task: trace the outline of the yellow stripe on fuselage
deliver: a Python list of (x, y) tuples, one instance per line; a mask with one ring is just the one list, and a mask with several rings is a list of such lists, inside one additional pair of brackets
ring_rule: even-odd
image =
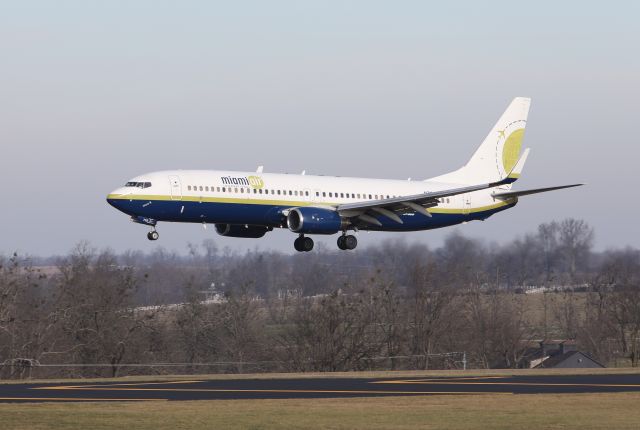
[(515, 203), (516, 199), (511, 199), (503, 201), (494, 204), (478, 207), (473, 207), (465, 210), (458, 208), (437, 208), (439, 207), (428, 208), (427, 210), (432, 213), (451, 214), (474, 213), (483, 212), (495, 209), (506, 206), (510, 204)]
[[(117, 200), (163, 201), (188, 202), (194, 202), (242, 204), (281, 206), (299, 207), (300, 206), (321, 206), (336, 207), (336, 203), (303, 201), (283, 200), (246, 199), (238, 198), (229, 198), (194, 196), (184, 196), (179, 199), (173, 199), (167, 195), (131, 195), (109, 194), (106, 198)], [(437, 207), (427, 208), (428, 212), (439, 214), (460, 214), (484, 212), (506, 206), (516, 202), (518, 200), (513, 198), (490, 205), (465, 209), (459, 208), (441, 208)]]
[(107, 196), (108, 199), (123, 200), (161, 201), (192, 202), (223, 203), (244, 204), (248, 204), (282, 206), (298, 206), (321, 205), (335, 206), (335, 204), (328, 203), (304, 201), (282, 200), (249, 199), (237, 198), (230, 198), (195, 196), (183, 196), (182, 198), (174, 199), (166, 195), (125, 195), (111, 194)]

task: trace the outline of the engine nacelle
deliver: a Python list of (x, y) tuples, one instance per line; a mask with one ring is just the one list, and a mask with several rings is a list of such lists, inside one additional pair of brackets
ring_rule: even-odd
[(215, 228), (217, 233), (223, 236), (227, 237), (250, 238), (259, 238), (263, 237), (266, 233), (272, 229), (272, 228), (264, 226), (241, 225), (227, 224), (215, 224)]
[(309, 207), (303, 207), (301, 208), (295, 208), (290, 210), (287, 216), (287, 226), (292, 232), (304, 234), (334, 234), (341, 230), (345, 222), (336, 211), (325, 209)]

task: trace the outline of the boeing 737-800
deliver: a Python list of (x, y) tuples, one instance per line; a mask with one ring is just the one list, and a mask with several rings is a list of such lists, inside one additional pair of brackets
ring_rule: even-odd
[(484, 220), (496, 213), (514, 207), (521, 196), (583, 185), (577, 184), (517, 191), (510, 190), (519, 177), (529, 153), (529, 148), (520, 153), (530, 102), (529, 98), (518, 97), (514, 99), (465, 166), (450, 173), (420, 181), (317, 176), (263, 173), (261, 166), (256, 172), (201, 170), (158, 171), (135, 177), (108, 195), (107, 202), (131, 217), (132, 221), (152, 227), (147, 236), (150, 241), (160, 238), (156, 228), (158, 221), (212, 224), (221, 236), (245, 238), (259, 238), (275, 228), (286, 228), (297, 235), (294, 246), (297, 251), (311, 251), (315, 242), (307, 235), (329, 235), (341, 233), (336, 244), (344, 251), (357, 247), (356, 237), (350, 231), (368, 230), (377, 231), (419, 231), (449, 226), (474, 220)]

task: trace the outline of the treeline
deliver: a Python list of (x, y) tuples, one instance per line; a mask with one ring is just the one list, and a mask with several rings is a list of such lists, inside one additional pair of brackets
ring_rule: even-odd
[(335, 371), (369, 369), (417, 369), (462, 367), (523, 367), (535, 341), (543, 339), (576, 339), (579, 349), (608, 365), (637, 366), (640, 352), (640, 251), (631, 248), (601, 252), (592, 251), (593, 231), (584, 221), (571, 219), (539, 225), (538, 230), (501, 246), (451, 234), (439, 249), (395, 240), (351, 253), (320, 249), (311, 253), (288, 255), (275, 252), (250, 252), (242, 255), (219, 249), (211, 239), (190, 247), (187, 256), (160, 249), (150, 255), (131, 251), (118, 256), (107, 250), (97, 251), (83, 242), (68, 255), (44, 260), (13, 255), (0, 260), (0, 377), (120, 376), (125, 374), (280, 371)]

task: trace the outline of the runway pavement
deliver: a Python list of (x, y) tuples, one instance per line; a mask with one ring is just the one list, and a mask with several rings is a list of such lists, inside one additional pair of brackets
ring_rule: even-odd
[(163, 400), (179, 401), (190, 400), (236, 399), (334, 398), (384, 396), (447, 395), (513, 395), (522, 394), (640, 392), (640, 374), (615, 374), (609, 375), (599, 374), (595, 375), (575, 375), (488, 377), (363, 378), (340, 377), (322, 378), (304, 378), (197, 380), (189, 379), (160, 382), (119, 382), (52, 384), (0, 384), (0, 402), (86, 401), (140, 401)]

